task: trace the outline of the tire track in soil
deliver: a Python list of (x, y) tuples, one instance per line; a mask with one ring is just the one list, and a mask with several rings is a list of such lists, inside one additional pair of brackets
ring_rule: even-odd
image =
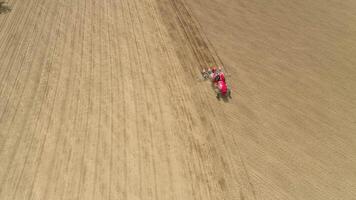
[[(223, 63), (210, 41), (203, 35), (199, 24), (194, 19), (182, 1), (169, 1), (171, 4), (176, 16), (178, 26), (172, 21), (167, 21), (167, 15), (163, 12), (166, 8), (161, 8), (166, 22), (167, 29), (171, 31), (170, 34), (173, 39), (180, 41), (176, 43), (187, 41), (190, 50), (193, 54), (196, 61), (191, 63), (187, 61), (188, 56), (179, 56), (179, 54), (184, 54), (183, 47), (176, 49), (178, 57), (183, 66), (190, 67), (186, 70), (191, 73), (192, 77), (195, 77), (196, 71), (194, 66), (199, 66), (199, 71), (212, 65), (222, 65)], [(236, 170), (229, 169), (230, 173), (233, 173), (235, 177), (243, 181), (238, 180), (239, 184), (245, 185), (248, 189), (244, 191), (245, 195), (242, 193), (240, 194), (244, 196), (249, 196), (257, 200), (254, 187), (250, 180), (248, 173), (241, 154), (239, 152), (239, 162), (242, 168), (240, 170), (243, 174), (242, 176), (235, 172)], [(207, 93), (200, 93), (199, 98), (195, 99), (196, 105), (200, 111), (200, 116), (204, 118), (206, 116), (218, 116), (219, 114), (214, 111), (211, 103), (204, 103), (209, 97)], [(211, 126), (212, 134), (216, 139), (216, 141), (221, 140), (222, 147), (219, 149), (227, 149), (226, 142), (223, 136), (219, 135), (220, 130), (224, 129), (216, 123), (212, 117), (206, 117), (211, 123), (207, 126)], [(220, 179), (219, 182), (221, 189), (226, 189), (226, 184), (220, 182), (225, 179)], [(177, 38), (178, 32), (183, 32), (184, 38)], [(230, 160), (228, 165), (232, 166), (234, 162), (228, 157), (226, 158)], [(201, 150), (198, 144), (194, 144), (198, 152)], [(179, 27), (178, 30), (174, 30), (174, 27)], [(219, 154), (215, 154), (216, 159)], [(219, 169), (224, 167), (218, 166)], [(208, 112), (204, 111), (208, 108)], [(224, 152), (220, 150), (220, 154)], [(195, 141), (193, 139), (189, 141)]]
[[(191, 101), (191, 95), (188, 95), (187, 91), (183, 83), (187, 80), (183, 80), (180, 74), (184, 74), (184, 69), (182, 72), (182, 67), (177, 60), (174, 59), (174, 50), (169, 47), (167, 39), (164, 39), (161, 32), (161, 40), (164, 44), (164, 50), (169, 62), (172, 69), (169, 70), (167, 76), (175, 79), (167, 79), (169, 89), (173, 93), (169, 96), (174, 96), (170, 100), (172, 105), (176, 105), (175, 114), (178, 118), (178, 116), (185, 118), (183, 121), (179, 120), (178, 124), (178, 133), (185, 133), (184, 135), (178, 134), (179, 137), (183, 136), (185, 141), (183, 144), (189, 144), (191, 140), (189, 136), (193, 130), (192, 127), (193, 127), (192, 122), (192, 117), (189, 111), (187, 111), (188, 102)], [(185, 165), (181, 167), (189, 167), (184, 170), (187, 170), (190, 176), (191, 181), (189, 181), (195, 184), (191, 184), (191, 192), (195, 199), (200, 195), (200, 199), (206, 199), (207, 197), (204, 198), (205, 194), (198, 192), (196, 187), (198, 187), (202, 190), (200, 184), (194, 183), (196, 181), (195, 174), (198, 172), (193, 170), (194, 166), (190, 165), (192, 164), (186, 161), (191, 159), (184, 158), (182, 161)], [(199, 162), (198, 164), (201, 171), (204, 171)], [(184, 147), (181, 151), (185, 151)], [(183, 154), (191, 154), (186, 152)], [(163, 30), (162, 26), (160, 29)]]
[[(177, 123), (180, 124), (178, 127), (180, 131), (178, 132), (186, 132), (186, 130), (191, 130), (188, 132), (192, 131), (192, 123), (191, 125), (192, 118), (191, 114), (187, 110), (188, 101), (191, 101), (191, 98), (186, 99), (186, 97), (191, 96), (184, 92), (185, 88), (183, 88), (182, 82), (185, 82), (179, 76), (179, 75), (184, 73), (181, 69), (181, 68), (176, 61), (172, 61), (173, 57), (171, 53), (168, 53), (169, 52), (173, 50), (169, 49), (171, 50), (167, 52), (167, 56), (170, 60), (172, 69), (169, 71), (174, 73), (169, 73), (168, 76), (174, 78), (174, 80), (170, 80), (169, 79), (168, 84), (172, 91), (173, 92), (179, 94), (173, 94), (174, 98), (171, 98), (171, 104), (176, 105), (178, 106), (175, 111), (177, 116), (180, 116), (186, 118), (183, 123)], [(190, 175), (193, 180), (194, 178), (191, 173)], [(189, 166), (188, 162), (187, 164), (186, 162), (185, 166)], [(202, 170), (204, 169), (200, 167), (201, 171)], [(195, 188), (191, 190), (195, 191)], [(184, 135), (184, 137), (188, 137), (186, 136)], [(192, 171), (190, 170), (188, 169), (188, 171)], [(166, 43), (167, 45), (167, 42), (163, 42)], [(164, 38), (163, 41), (165, 41)], [(185, 123), (188, 122), (188, 124)], [(186, 140), (189, 141), (189, 139)]]
[[(111, 57), (111, 61), (113, 64), (113, 66), (120, 66), (118, 67), (111, 67), (112, 73), (113, 88), (112, 95), (112, 102), (113, 104), (111, 124), (112, 133), (112, 142), (111, 140), (112, 145), (111, 149), (110, 178), (110, 195), (109, 200), (113, 196), (119, 196), (120, 198), (127, 199), (127, 197), (123, 197), (115, 192), (120, 188), (120, 183), (117, 183), (116, 179), (111, 177), (120, 176), (118, 170), (120, 168), (117, 164), (117, 159), (118, 155), (120, 155), (117, 151), (116, 145), (112, 144), (120, 144), (118, 140), (120, 136), (117, 131), (123, 128), (118, 127), (118, 121), (122, 121), (118, 115), (116, 115), (119, 106), (116, 104), (118, 97), (123, 96), (121, 85), (118, 81), (118, 77), (120, 77), (119, 72), (123, 70), (118, 70), (122, 65), (120, 57)], [(112, 36), (119, 34), (118, 27), (119, 22), (111, 25), (111, 29), (109, 26), (109, 40), (112, 44), (112, 50), (116, 56), (122, 53), (117, 50), (120, 49), (119, 44), (119, 39)], [(122, 13), (119, 8), (116, 2), (110, 1), (111, 6), (112, 4), (113, 10), (110, 18), (115, 19), (119, 18), (118, 12)], [(123, 167), (124, 174), (126, 174), (126, 167)]]
[[(83, 158), (84, 160), (82, 149), (85, 148), (86, 142), (88, 117), (87, 117), (89, 105), (88, 93), (90, 93), (91, 86), (87, 89), (84, 87), (88, 84), (88, 74), (91, 68), (85, 60), (87, 58), (87, 54), (85, 54), (89, 41), (86, 27), (88, 23), (87, 14), (87, 2), (77, 2), (77, 9), (79, 21), (78, 43), (79, 43), (78, 49), (80, 58), (77, 65), (78, 69), (76, 79), (78, 83), (71, 97), (77, 101), (69, 107), (75, 110), (73, 122), (67, 129), (68, 135), (74, 134), (74, 137), (68, 137), (68, 142), (65, 141), (63, 145), (63, 151), (80, 141), (83, 144), (77, 145), (81, 147), (70, 149), (68, 153), (67, 163), (63, 168), (61, 172), (66, 176), (55, 183), (54, 192), (59, 191), (61, 199), (80, 198), (79, 194), (81, 190), (82, 171), (86, 169), (79, 168), (83, 165)], [(69, 178), (72, 181), (68, 181)], [(61, 183), (63, 183), (63, 187)]]
[[(153, 85), (148, 85), (147, 89), (144, 88), (145, 96), (150, 98), (150, 101), (157, 102), (158, 108), (156, 112), (160, 114), (160, 116), (155, 115), (154, 109), (150, 108), (152, 106), (146, 105), (147, 114), (144, 119), (148, 119), (149, 130), (150, 147), (150, 151), (153, 155), (151, 160), (154, 180), (154, 195), (153, 199), (156, 199), (163, 194), (170, 192), (170, 195), (166, 197), (159, 197), (165, 199), (163, 198), (176, 199), (172, 195), (174, 191), (172, 183), (174, 183), (171, 169), (172, 167), (170, 159), (168, 155), (166, 156), (168, 168), (169, 188), (164, 188), (167, 186), (158, 185), (158, 171), (161, 172), (163, 171), (157, 169), (157, 166), (154, 154), (155, 149), (157, 148), (154, 142), (154, 129), (158, 129), (154, 125), (155, 123), (153, 118), (157, 119), (159, 117), (159, 122), (163, 122), (163, 107), (162, 107), (165, 103), (161, 101), (160, 94), (156, 87), (162, 83), (155, 81), (161, 79), (157, 75), (156, 70), (152, 69), (146, 67), (146, 71), (144, 68), (140, 68), (144, 71), (142, 74), (149, 78), (144, 82), (149, 82), (149, 79), (153, 79), (154, 81)], [(149, 52), (149, 44), (147, 43), (149, 35), (146, 35), (144, 28), (143, 29), (144, 25), (152, 23), (152, 21), (146, 21), (148, 20), (141, 15), (150, 15), (144, 12), (147, 10), (152, 10), (156, 9), (152, 5), (151, 1), (146, 2), (143, 4), (138, 4), (135, 0), (135, 7), (137, 11), (138, 15), (138, 20), (141, 25), (140, 36), (138, 37), (143, 38), (143, 55), (145, 62), (145, 66), (155, 66), (153, 58), (154, 58), (153, 52)], [(164, 152), (169, 153), (167, 141), (164, 133), (162, 136), (164, 139)], [(157, 16), (153, 15), (152, 19), (154, 23), (153, 27), (157, 28)], [(166, 132), (167, 128), (163, 128), (158, 131), (161, 132)], [(150, 89), (151, 93), (147, 92), (149, 87)], [(144, 8), (139, 9), (140, 5)], [(158, 192), (162, 190), (166, 192)], [(153, 71), (153, 74), (149, 73)], [(149, 117), (153, 115), (154, 117)]]
[[(58, 169), (61, 163), (60, 162), (61, 159), (54, 159), (64, 157), (68, 156), (64, 153), (61, 155), (61, 144), (65, 144), (65, 141), (68, 136), (68, 131), (66, 131), (66, 134), (60, 134), (65, 131), (66, 120), (70, 116), (67, 116), (69, 112), (66, 107), (67, 103), (72, 106), (73, 100), (73, 96), (71, 96), (72, 91), (70, 85), (76, 85), (72, 83), (76, 81), (76, 75), (75, 70), (77, 70), (77, 66), (74, 70), (72, 67), (69, 67), (69, 73), (70, 75), (65, 81), (63, 102), (60, 102), (60, 110), (63, 110), (59, 120), (61, 122), (58, 129), (54, 132), (54, 137), (56, 137), (55, 146), (53, 151), (52, 160), (50, 161), (51, 165), (47, 179), (47, 181), (42, 181), (50, 186), (45, 187), (45, 191), (43, 195), (43, 199), (48, 199), (48, 195), (50, 194), (52, 188), (56, 188), (57, 183), (59, 178), (57, 174), (64, 174), (60, 173), (60, 169)], [(74, 49), (76, 49), (74, 42), (77, 38), (77, 29), (73, 27), (76, 25), (72, 22), (70, 25), (74, 30), (72, 34), (74, 35), (71, 41), (69, 39), (72, 37), (67, 37), (64, 42), (65, 47), (69, 46), (72, 50), (71, 54), (67, 62), (69, 62), (68, 67), (73, 65), (74, 56), (75, 54)], [(76, 124), (76, 117), (73, 121), (73, 124)], [(70, 18), (73, 16), (69, 15), (66, 17)], [(75, 117), (77, 113), (77, 109), (74, 109), (76, 112)], [(50, 183), (55, 182), (55, 185)], [(73, 12), (72, 15), (77, 14)], [(62, 60), (63, 64), (66, 62)]]
[[(160, 16), (157, 11), (154, 4), (153, 6), (151, 1), (149, 1), (150, 6), (156, 16), (154, 21), (158, 30), (159, 36), (158, 34), (159, 40), (155, 43), (163, 43), (161, 47), (160, 57), (166, 57), (168, 62), (173, 69), (168, 69), (166, 77), (170, 77), (165, 80), (169, 84), (164, 86), (168, 86), (170, 93), (171, 91), (170, 98), (170, 104), (177, 105), (175, 109), (175, 114), (177, 118), (180, 114), (180, 109), (187, 109), (184, 107), (182, 107), (182, 103), (187, 102), (184, 100), (187, 95), (182, 91), (184, 91), (181, 77), (177, 77), (183, 72), (176, 70), (181, 67), (178, 62), (174, 58), (174, 54), (173, 56), (174, 49), (171, 48), (168, 41), (168, 38), (165, 38), (163, 31), (164, 29), (158, 19)], [(194, 187), (192, 183), (193, 180), (189, 181), (189, 193), (182, 196), (182, 194), (176, 195), (183, 199), (192, 198), (190, 195), (192, 195), (195, 200), (197, 197)], [(185, 132), (185, 128), (184, 124), (179, 121), (177, 127), (178, 131), (173, 131), (176, 136), (181, 137), (182, 135), (176, 133)], [(178, 154), (190, 154), (186, 150), (186, 148), (182, 148)], [(181, 161), (184, 164), (183, 169), (187, 166), (189, 167), (189, 163), (186, 162), (186, 158)], [(181, 179), (179, 177), (175, 177), (176, 181)], [(191, 179), (193, 179), (191, 172), (189, 172)], [(170, 127), (170, 130), (174, 130), (174, 127)], [(170, 163), (172, 159), (167, 158)], [(179, 138), (176, 138), (175, 141), (179, 141)], [(176, 166), (179, 163), (175, 162)], [(179, 101), (183, 99), (183, 102)], [(187, 114), (185, 117), (189, 117)], [(186, 142), (184, 142), (183, 145), (184, 146)], [(177, 186), (171, 188), (177, 188)], [(169, 142), (167, 145), (170, 146)], [(173, 166), (172, 164), (168, 166)], [(190, 169), (185, 169), (189, 171)], [(186, 127), (189, 128), (190, 126)]]
[[(153, 123), (147, 123), (147, 117), (138, 113), (150, 113), (146, 106), (144, 106), (148, 104), (141, 101), (144, 99), (149, 102), (153, 101), (147, 94), (148, 89), (145, 84), (141, 85), (142, 84), (136, 84), (135, 88), (136, 96), (136, 100), (135, 104), (137, 109), (136, 112), (139, 116), (136, 122), (138, 128), (137, 135), (137, 139), (139, 142), (138, 148), (141, 149), (144, 143), (140, 141), (147, 141), (145, 133), (144, 135), (144, 130), (148, 130), (148, 134), (152, 137), (152, 130), (150, 125), (148, 125)], [(136, 48), (136, 52), (135, 53), (137, 57), (139, 69), (138, 67), (138, 73), (135, 73), (137, 77), (141, 80), (136, 82), (145, 82), (145, 74), (143, 71), (143, 67), (147, 65), (146, 57), (142, 55), (142, 44), (140, 45), (141, 42), (138, 41), (138, 38), (145, 38), (142, 34), (143, 27), (142, 23), (139, 23), (140, 19), (139, 20), (140, 15), (137, 9), (136, 1), (132, 2), (134, 3), (128, 5), (128, 9), (130, 14), (131, 22), (131, 27), (139, 27), (137, 32), (133, 30), (133, 34)], [(144, 195), (142, 194), (145, 193), (144, 188), (144, 180), (150, 180), (150, 179), (143, 176), (150, 173), (143, 173), (144, 169), (141, 166), (145, 164), (140, 163), (140, 168), (139, 167), (140, 175), (141, 179), (140, 180), (140, 195), (141, 199)], [(153, 194), (154, 198), (152, 199), (157, 199), (157, 195), (156, 172), (153, 164), (154, 171), (153, 169), (153, 176), (152, 181), (153, 179), (154, 190), (148, 192)], [(143, 150), (144, 151), (139, 151), (139, 158), (143, 157), (143, 163), (146, 161), (144, 156), (142, 152), (148, 152)], [(149, 143), (154, 146), (153, 140), (152, 139)], [(149, 152), (148, 154), (152, 154), (152, 148)], [(137, 13), (134, 18), (132, 13)], [(141, 35), (136, 35), (138, 31)], [(153, 183), (145, 183), (151, 185)], [(141, 121), (142, 125), (139, 125)]]
[[(156, 19), (155, 21), (158, 28), (160, 40), (159, 42), (162, 42), (162, 49), (161, 53), (162, 57), (166, 57), (169, 64), (169, 66), (173, 69), (169, 69), (167, 73), (167, 77), (171, 77), (164, 82), (168, 82), (167, 86), (171, 92), (170, 96), (172, 96), (170, 99), (170, 104), (175, 105), (175, 115), (178, 121), (177, 130), (178, 133), (185, 132), (185, 128), (189, 128), (191, 126), (186, 127), (184, 122), (182, 124), (178, 117), (181, 115), (181, 110), (186, 110), (187, 108), (183, 105), (186, 103), (185, 99), (187, 95), (183, 92), (186, 90), (182, 87), (182, 81), (179, 77), (179, 74), (182, 74), (182, 71), (177, 71), (180, 67), (178, 62), (174, 58), (174, 54), (173, 56), (174, 49), (171, 48), (168, 41), (168, 38), (165, 38), (164, 33), (162, 33), (164, 29)], [(190, 184), (190, 191), (194, 197), (194, 199), (197, 198), (194, 187), (191, 179)], [(189, 163), (186, 163), (186, 159), (184, 159), (180, 162), (183, 162), (185, 166), (189, 167)], [(184, 147), (181, 153), (188, 154), (188, 153)], [(190, 178), (193, 179), (191, 172), (190, 174), (191, 169), (184, 169), (189, 171)], [(154, 7), (153, 9), (158, 17), (159, 15)], [(185, 117), (189, 117), (189, 115), (182, 115)], [(177, 136), (182, 138), (182, 135)], [(187, 137), (184, 134), (183, 137)]]

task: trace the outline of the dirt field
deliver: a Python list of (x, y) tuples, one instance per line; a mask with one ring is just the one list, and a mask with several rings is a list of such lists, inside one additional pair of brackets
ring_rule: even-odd
[[(138, 199), (187, 200), (191, 199), (214, 200), (280, 199), (351, 200), (356, 197), (356, 2), (351, 0), (340, 1), (324, 0), (305, 1), (259, 0), (242, 1), (218, 0), (9, 0), (7, 4), (12, 9), (0, 14), (0, 199)], [(229, 75), (227, 79), (232, 88), (232, 99), (218, 101), (209, 83), (198, 80), (200, 70), (210, 65), (224, 65)]]

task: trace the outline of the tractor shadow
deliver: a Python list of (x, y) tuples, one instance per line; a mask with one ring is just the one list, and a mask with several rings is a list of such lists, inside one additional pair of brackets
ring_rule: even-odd
[(4, 5), (8, 2), (0, 1), (0, 14), (5, 14), (11, 11), (11, 9), (8, 5)]
[(222, 97), (216, 99), (219, 101), (223, 101), (225, 103), (229, 103), (230, 99), (232, 99), (232, 97), (229, 97), (226, 96)]
[(221, 100), (226, 103), (228, 103), (230, 101), (230, 97), (220, 97), (219, 101), (221, 101)]

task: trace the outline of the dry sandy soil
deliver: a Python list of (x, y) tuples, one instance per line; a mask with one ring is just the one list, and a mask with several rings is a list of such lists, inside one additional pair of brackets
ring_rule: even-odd
[[(0, 199), (110, 199), (215, 200), (280, 199), (351, 200), (356, 198), (356, 1), (315, 0), (311, 1), (255, 0), (245, 1), (233, 0), (8, 0), (12, 12), (0, 13)], [(227, 79), (233, 90), (232, 99), (218, 101), (209, 83), (197, 79), (203, 67), (223, 64), (229, 75)]]

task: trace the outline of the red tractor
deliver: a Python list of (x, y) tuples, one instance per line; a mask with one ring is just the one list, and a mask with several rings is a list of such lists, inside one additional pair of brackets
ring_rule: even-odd
[(213, 68), (208, 68), (206, 71), (205, 68), (202, 72), (202, 75), (205, 80), (210, 79), (212, 82), (214, 88), (217, 93), (217, 96), (215, 96), (219, 99), (228, 97), (231, 98), (231, 90), (228, 86), (225, 79), (225, 74), (222, 69), (222, 67), (219, 67), (218, 69), (215, 67), (211, 67)]

